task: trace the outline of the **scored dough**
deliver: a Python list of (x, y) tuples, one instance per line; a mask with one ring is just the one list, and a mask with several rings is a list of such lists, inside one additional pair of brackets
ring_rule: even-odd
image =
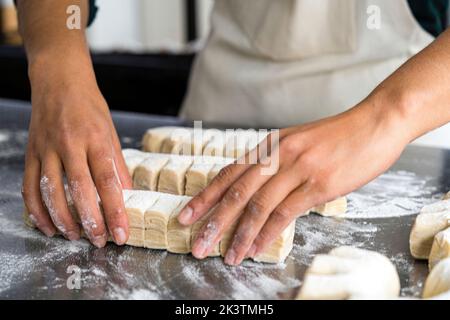
[(317, 255), (308, 269), (305, 275), (304, 281), (297, 298), (301, 300), (328, 299), (390, 299), (398, 297), (400, 290), (400, 281), (395, 267), (388, 258), (376, 252), (346, 246), (333, 249), (326, 255)]
[(429, 257), (429, 270), (433, 269), (436, 264), (440, 261), (446, 258), (450, 257), (450, 228), (448, 228), (436, 234), (434, 238), (431, 250)]
[(184, 195), (185, 193), (186, 174), (191, 165), (193, 161), (193, 157), (187, 156), (179, 156), (177, 157), (171, 157), (166, 165), (162, 169), (160, 173), (158, 185), (158, 191), (177, 195)]
[(135, 189), (157, 191), (158, 181), (160, 172), (164, 166), (168, 163), (169, 159), (169, 155), (161, 154), (149, 154), (149, 156), (136, 166), (133, 176), (133, 186)]
[(432, 270), (426, 280), (423, 292), (423, 298), (427, 299), (446, 300), (450, 300), (450, 257), (439, 262)]
[(147, 209), (153, 205), (158, 199), (160, 195), (159, 193), (150, 193), (143, 191), (136, 191), (125, 203), (126, 210), (128, 215), (129, 225), (130, 227), (139, 228), (144, 228), (145, 224), (144, 220), (144, 216)]
[(125, 161), (130, 175), (132, 177), (135, 169), (148, 155), (147, 153), (139, 151), (140, 150), (130, 149), (124, 149), (122, 152)]
[(161, 127), (148, 129), (142, 140), (143, 151), (156, 153), (160, 152), (163, 143), (165, 139), (169, 137), (173, 131), (179, 127), (175, 127)]
[(412, 256), (418, 259), (428, 259), (430, 254), (433, 241), (435, 235), (450, 226), (450, 200), (445, 200), (423, 207), (416, 219), (412, 228), (410, 236), (410, 249)]
[(170, 216), (177, 209), (180, 204), (182, 199), (180, 197), (167, 194), (162, 194), (155, 203), (145, 211), (144, 222), (145, 220), (145, 232), (144, 245), (146, 248), (159, 249), (167, 249), (167, 228)]
[(170, 216), (167, 227), (167, 251), (174, 253), (185, 254), (190, 253), (191, 249), (191, 232), (192, 226), (184, 226), (178, 222), (178, 216), (180, 212), (190, 200), (190, 197), (183, 197), (178, 207), (174, 210)]

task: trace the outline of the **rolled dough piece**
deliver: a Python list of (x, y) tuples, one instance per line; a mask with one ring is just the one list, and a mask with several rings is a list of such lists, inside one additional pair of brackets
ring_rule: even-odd
[(140, 190), (146, 190), (157, 191), (158, 181), (160, 173), (163, 167), (167, 164), (169, 160), (169, 156), (164, 154), (150, 153), (148, 157), (144, 160), (135, 168), (133, 178), (133, 188)]
[(145, 222), (145, 234), (144, 245), (146, 248), (157, 249), (167, 249), (167, 230), (169, 219), (172, 213), (177, 209), (181, 202), (181, 198), (180, 197), (167, 194), (161, 194), (157, 201), (149, 208), (146, 210), (144, 218)]
[(346, 197), (341, 197), (337, 199), (319, 206), (317, 206), (311, 210), (313, 212), (319, 214), (323, 216), (339, 216), (345, 214), (347, 210), (347, 201)]
[(185, 226), (180, 224), (177, 219), (180, 212), (184, 207), (190, 200), (190, 197), (183, 197), (179, 205), (170, 216), (167, 227), (167, 251), (174, 253), (185, 254), (190, 253), (191, 249), (191, 226)]
[(173, 131), (180, 127), (171, 127), (161, 127), (148, 129), (142, 140), (143, 151), (157, 153), (161, 152), (162, 145), (164, 140), (170, 136)]
[(126, 201), (125, 206), (127, 211), (129, 223), (129, 226), (133, 228), (139, 228), (144, 229), (145, 224), (144, 221), (144, 215), (147, 209), (151, 207), (158, 199), (160, 195), (159, 193), (150, 193), (143, 191), (137, 191)]
[(280, 263), (284, 261), (291, 251), (293, 247), (293, 242), (295, 234), (295, 222), (294, 220), (270, 246), (266, 251), (256, 256), (253, 260), (258, 262), (262, 261), (270, 263)]
[(423, 298), (427, 299), (446, 300), (450, 300), (450, 257), (439, 262), (432, 270), (426, 280), (423, 292)]
[(134, 149), (125, 149), (122, 151), (124, 159), (126, 163), (130, 176), (133, 177), (134, 171), (137, 166), (143, 161), (144, 161), (148, 154)]
[(301, 300), (352, 299), (392, 299), (398, 297), (400, 290), (400, 281), (395, 266), (384, 256), (378, 253), (366, 250), (344, 246), (333, 249), (326, 255), (317, 255), (308, 269), (305, 276), (304, 281), (297, 298)]
[(416, 218), (410, 234), (410, 249), (412, 256), (418, 259), (428, 259), (430, 254), (434, 236), (441, 231), (449, 227), (450, 213), (450, 200), (444, 200), (424, 207)]
[(431, 250), (429, 257), (429, 269), (432, 270), (435, 266), (440, 261), (449, 257), (450, 257), (450, 228), (448, 228), (436, 234), (434, 238)]
[(164, 139), (161, 149), (161, 153), (190, 155), (192, 148), (192, 140), (193, 128), (181, 128), (181, 127), (172, 131), (170, 135)]
[(449, 200), (450, 198), (450, 192), (449, 192), (444, 196), (443, 200)]
[[(200, 230), (206, 222), (210, 215), (206, 215), (199, 220), (198, 220), (192, 225), (191, 236), (191, 246), (192, 246)], [(211, 257), (215, 257), (220, 256), (220, 244), (218, 243), (210, 253), (209, 256)]]
[(193, 157), (187, 156), (180, 156), (178, 157), (171, 157), (166, 165), (161, 169), (158, 185), (158, 191), (177, 195), (185, 195), (185, 186), (186, 180), (185, 176), (193, 161)]

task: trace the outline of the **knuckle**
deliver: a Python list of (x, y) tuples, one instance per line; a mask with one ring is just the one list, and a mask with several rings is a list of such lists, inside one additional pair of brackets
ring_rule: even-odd
[(233, 165), (229, 165), (221, 169), (217, 175), (216, 180), (222, 182), (227, 182), (231, 179), (233, 170)]
[(284, 204), (281, 204), (277, 206), (277, 207), (273, 212), (274, 217), (275, 217), (280, 220), (287, 220), (291, 219), (292, 215), (292, 210)]
[(245, 198), (245, 194), (247, 193), (247, 189), (243, 183), (236, 183), (231, 186), (226, 193), (223, 199), (223, 202), (230, 203), (240, 202), (244, 200)]
[(259, 196), (254, 197), (248, 202), (247, 206), (247, 210), (251, 216), (257, 216), (263, 213), (266, 209), (266, 205), (265, 196), (261, 195), (257, 195)]
[(101, 188), (102, 189), (108, 189), (116, 186), (117, 180), (115, 172), (111, 170), (109, 170), (99, 174), (96, 180), (97, 187)]

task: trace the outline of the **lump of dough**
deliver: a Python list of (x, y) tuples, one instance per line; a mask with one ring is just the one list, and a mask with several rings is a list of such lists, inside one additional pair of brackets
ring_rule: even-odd
[(162, 169), (160, 173), (158, 184), (158, 191), (160, 192), (173, 194), (178, 195), (185, 195), (185, 185), (186, 179), (185, 177), (186, 173), (192, 164), (193, 158), (189, 156), (180, 156), (178, 157), (171, 157), (166, 165)]
[(441, 231), (447, 228), (450, 224), (449, 222), (450, 218), (450, 200), (444, 200), (424, 207), (416, 218), (410, 234), (410, 249), (412, 256), (418, 259), (428, 259), (433, 242), (434, 236)]
[(275, 263), (280, 263), (284, 261), (291, 251), (293, 247), (293, 242), (295, 234), (295, 219), (275, 240), (269, 247), (266, 251), (256, 256), (253, 260), (258, 262)]
[(130, 149), (123, 149), (122, 152), (128, 170), (131, 177), (133, 177), (134, 172), (135, 168), (149, 155), (147, 153), (139, 151), (140, 150)]
[(135, 168), (133, 178), (133, 188), (140, 190), (147, 190), (156, 191), (160, 172), (164, 166), (169, 162), (169, 156), (164, 154), (154, 154), (152, 153)]
[(125, 207), (128, 215), (129, 225), (131, 227), (144, 229), (144, 215), (147, 209), (151, 207), (159, 198), (160, 194), (151, 192), (141, 191), (135, 191), (131, 197), (125, 202)]
[(191, 226), (184, 226), (178, 222), (178, 216), (180, 212), (190, 200), (192, 197), (181, 197), (182, 199), (179, 205), (170, 216), (167, 227), (167, 251), (174, 253), (185, 254), (190, 253), (191, 249)]
[(167, 194), (161, 194), (157, 201), (150, 207), (146, 211), (144, 216), (145, 226), (145, 232), (144, 245), (146, 248), (157, 249), (167, 249), (167, 228), (170, 216), (177, 209), (181, 202), (181, 198), (180, 197)]
[(141, 228), (129, 227), (129, 237), (126, 243), (128, 245), (134, 246), (137, 247), (144, 247), (144, 229)]
[(304, 281), (297, 298), (301, 300), (348, 299), (390, 299), (398, 297), (400, 290), (400, 281), (395, 267), (388, 258), (378, 253), (361, 249), (349, 247), (339, 247), (332, 250), (326, 255), (317, 255), (308, 269), (305, 275)]
[(431, 250), (429, 257), (429, 270), (433, 269), (436, 264), (440, 261), (446, 258), (450, 257), (450, 228), (448, 228), (436, 234), (434, 238)]
[(314, 207), (311, 211), (315, 213), (319, 214), (323, 216), (340, 216), (346, 213), (347, 209), (347, 201), (346, 197), (341, 197), (337, 199), (319, 206)]
[(439, 262), (432, 270), (426, 280), (423, 292), (423, 298), (430, 299), (428, 298), (439, 300), (439, 299), (446, 300), (450, 300), (450, 257)]
[(161, 127), (148, 129), (144, 136), (142, 141), (142, 145), (143, 151), (157, 153), (161, 152), (162, 145), (164, 140), (169, 137), (172, 132), (179, 127), (173, 127), (166, 126), (168, 127)]
[(443, 200), (449, 200), (450, 198), (450, 192), (449, 192), (444, 196)]
[(169, 136), (165, 138), (162, 144), (160, 152), (170, 154), (179, 154), (190, 155), (192, 150), (193, 130), (192, 128), (185, 128), (179, 127), (172, 131)]

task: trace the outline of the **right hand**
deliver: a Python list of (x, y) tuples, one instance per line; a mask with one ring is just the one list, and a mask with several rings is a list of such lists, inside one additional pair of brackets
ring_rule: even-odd
[[(81, 232), (80, 227), (69, 211), (64, 188), (64, 176), (86, 235), (95, 246), (102, 247), (106, 244), (109, 232), (116, 244), (122, 245), (128, 240), (128, 221), (122, 197), (122, 188), (127, 189), (131, 188), (131, 180), (121, 152), (121, 146), (110, 115), (108, 107), (96, 84), (95, 77), (80, 77), (78, 72), (66, 77), (60, 74), (66, 71), (42, 70), (30, 78), (32, 86), (32, 112), (26, 156), (23, 186), (23, 197), (31, 219), (36, 226), (45, 234), (51, 237), (58, 231), (70, 240), (80, 239)], [(98, 205), (97, 192), (101, 200), (104, 213), (102, 213)]]

